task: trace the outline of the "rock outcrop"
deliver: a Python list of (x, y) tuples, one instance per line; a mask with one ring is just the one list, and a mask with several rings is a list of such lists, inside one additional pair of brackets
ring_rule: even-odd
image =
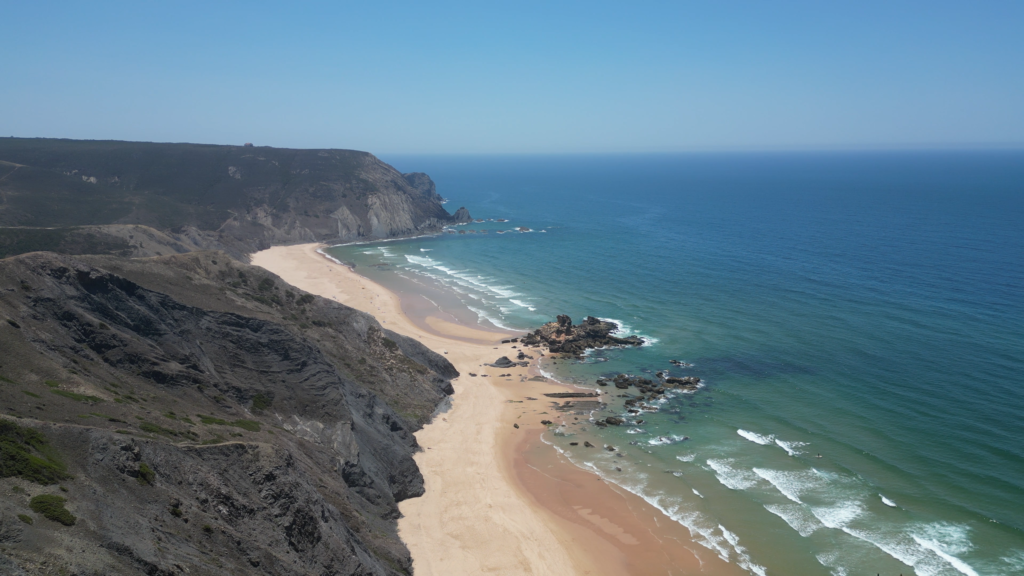
[(579, 357), (588, 349), (611, 347), (638, 346), (643, 345), (644, 340), (636, 336), (622, 338), (611, 335), (620, 328), (614, 323), (588, 316), (581, 324), (574, 326), (570, 317), (566, 315), (558, 315), (556, 322), (549, 322), (521, 339), (522, 344), (528, 346), (547, 346), (552, 353), (560, 353)]
[(473, 220), (468, 210), (464, 207), (460, 207), (454, 214), (452, 217), (452, 221), (459, 223), (467, 223)]
[[(396, 534), (397, 502), (423, 493), (423, 482), (412, 455), (418, 448), (413, 434), (452, 392), (449, 378), (459, 375), (448, 361), (415, 341), (386, 330), (368, 315), (292, 288), (267, 271), (235, 262), (220, 251), (132, 260), (107, 256), (75, 257), (38, 252), (0, 260), (0, 419), (45, 438), (45, 455), (68, 473), (60, 483), (4, 465), (0, 482), (0, 572), (18, 574), (332, 574), (391, 575), (412, 573), (410, 556)], [(69, 526), (48, 520), (28, 506), (32, 496), (59, 495), (76, 521)]]

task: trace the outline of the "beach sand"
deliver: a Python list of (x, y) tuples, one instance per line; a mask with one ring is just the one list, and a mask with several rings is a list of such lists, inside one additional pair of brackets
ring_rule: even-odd
[[(518, 335), (458, 324), (435, 315), (408, 316), (397, 294), (318, 253), (319, 244), (276, 247), (252, 255), (252, 263), (272, 271), (296, 287), (374, 315), (387, 328), (416, 339), (449, 359), (462, 375), (452, 381), (455, 392), (451, 408), (415, 434), (423, 450), (414, 457), (424, 477), (426, 495), (400, 502), (399, 534), (411, 552), (416, 575), (493, 574), (739, 574), (743, 571), (705, 552), (699, 561), (688, 531), (639, 498), (570, 463), (540, 439), (546, 428), (540, 421), (565, 418), (550, 408), (559, 402), (543, 397), (544, 393), (576, 390), (552, 381), (539, 381), (535, 360), (529, 368), (496, 369), (482, 365), (503, 356), (513, 357), (519, 351), (499, 341)], [(526, 350), (537, 358), (537, 349)]]

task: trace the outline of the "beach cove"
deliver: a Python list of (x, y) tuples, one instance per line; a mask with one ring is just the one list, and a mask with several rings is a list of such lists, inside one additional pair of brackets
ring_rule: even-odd
[(400, 502), (399, 534), (411, 552), (416, 574), (638, 574), (673, 573), (740, 574), (741, 570), (706, 554), (698, 560), (688, 532), (641, 499), (568, 462), (540, 438), (547, 426), (541, 424), (551, 403), (543, 394), (577, 390), (540, 377), (536, 359), (528, 368), (499, 369), (482, 366), (501, 356), (514, 356), (517, 351), (500, 340), (521, 335), (457, 323), (439, 313), (412, 315), (403, 310), (401, 299), (391, 291), (318, 253), (319, 244), (276, 247), (254, 254), (251, 262), (275, 273), (294, 286), (376, 316), (386, 328), (414, 338), (449, 359), (462, 375), (452, 381), (455, 392), (451, 407), (415, 434), (422, 450), (415, 458), (425, 480), (426, 495)]

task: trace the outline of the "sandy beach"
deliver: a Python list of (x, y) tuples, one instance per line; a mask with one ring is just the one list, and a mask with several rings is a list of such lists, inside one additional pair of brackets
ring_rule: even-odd
[[(600, 477), (571, 464), (540, 439), (547, 428), (540, 421), (565, 417), (549, 410), (553, 402), (542, 394), (574, 389), (538, 376), (537, 359), (527, 368), (500, 369), (483, 366), (502, 356), (514, 357), (518, 350), (500, 340), (519, 335), (461, 325), (431, 314), (410, 318), (396, 294), (318, 253), (319, 244), (276, 247), (252, 255), (252, 263), (272, 271), (296, 287), (374, 315), (386, 328), (420, 340), (434, 351), (446, 355), (462, 375), (454, 381), (453, 407), (415, 434), (423, 450), (414, 457), (425, 479), (426, 495), (400, 503), (399, 534), (409, 548), (417, 575), (479, 574), (742, 574), (738, 568), (705, 554), (698, 561), (688, 531), (639, 498), (603, 481)], [(526, 352), (538, 357), (536, 348)]]

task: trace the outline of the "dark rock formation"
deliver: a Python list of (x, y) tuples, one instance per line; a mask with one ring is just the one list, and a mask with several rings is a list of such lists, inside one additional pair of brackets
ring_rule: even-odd
[(516, 366), (516, 363), (504, 356), (502, 356), (493, 363), (488, 365), (497, 368), (507, 368)]
[(605, 422), (610, 425), (616, 425), (614, 426), (622, 425), (625, 421), (621, 418), (613, 416), (608, 416), (610, 417), (605, 418)]
[(566, 392), (562, 393), (547, 393), (543, 396), (554, 398), (592, 398), (601, 396), (597, 393), (587, 393)]
[(468, 210), (464, 207), (460, 207), (452, 216), (452, 221), (458, 223), (467, 223), (473, 220)]
[[(106, 256), (74, 257), (39, 252), (0, 260), (0, 319), (0, 396), (1, 418), (42, 434), (73, 478), (61, 481), (66, 490), (19, 480), (27, 492), (0, 499), (0, 534), (5, 534), (0, 569), (11, 573), (128, 574), (189, 574), (329, 574), (394, 575), (412, 572), (409, 554), (396, 535), (397, 501), (423, 494), (423, 482), (412, 456), (418, 448), (413, 434), (452, 391), (448, 378), (458, 375), (450, 363), (415, 341), (385, 330), (372, 316), (296, 290), (265, 270), (240, 264), (220, 252), (196, 252), (138, 261)], [(68, 528), (39, 517), (32, 525), (18, 521), (18, 514), (29, 514), (28, 497), (41, 494), (61, 495), (78, 523)]]
[(569, 315), (558, 315), (556, 321), (548, 323), (522, 338), (522, 344), (529, 346), (547, 346), (551, 352), (567, 354), (579, 357), (587, 349), (610, 347), (639, 346), (643, 344), (643, 340), (636, 336), (621, 338), (611, 335), (619, 328), (616, 324), (588, 316), (581, 324), (574, 326)]

